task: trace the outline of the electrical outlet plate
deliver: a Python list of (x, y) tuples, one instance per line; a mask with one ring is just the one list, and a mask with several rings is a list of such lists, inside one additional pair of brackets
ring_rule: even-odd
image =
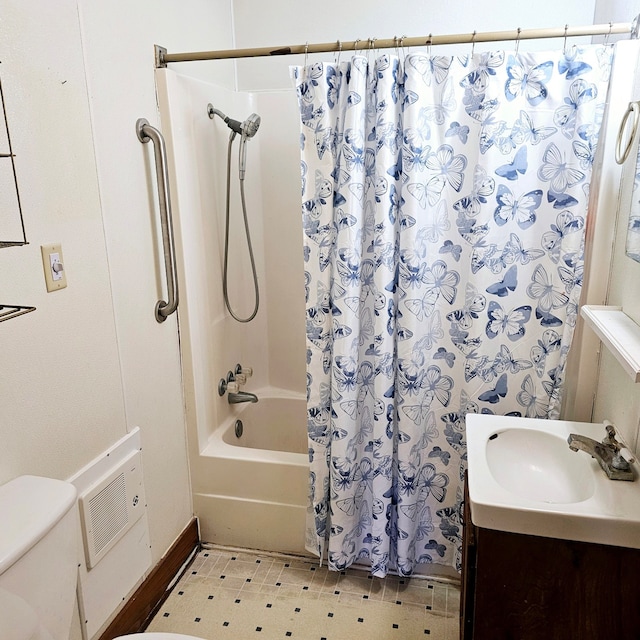
[(54, 244), (42, 245), (41, 250), (43, 265), (47, 291), (50, 292), (65, 288), (67, 286), (66, 273), (64, 267), (64, 263), (61, 245), (59, 242)]

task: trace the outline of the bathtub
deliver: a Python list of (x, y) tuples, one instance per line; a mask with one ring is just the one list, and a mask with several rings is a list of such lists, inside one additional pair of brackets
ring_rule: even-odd
[[(254, 392), (259, 398), (259, 403), (245, 403), (231, 407), (231, 415), (215, 429), (195, 462), (197, 468), (192, 475), (198, 481), (194, 487), (194, 512), (199, 518), (202, 541), (224, 545), (288, 553), (307, 554), (304, 547), (309, 468), (306, 429), (306, 399), (303, 395), (289, 394), (268, 387)], [(236, 437), (235, 428), (238, 419), (243, 423), (243, 434)]]
[[(233, 417), (224, 424), (219, 434), (224, 444), (230, 446), (256, 450), (260, 452), (275, 452), (299, 454), (308, 455), (308, 443), (306, 425), (306, 398), (260, 397), (259, 403), (238, 405)], [(242, 436), (236, 435), (235, 423), (239, 420), (242, 424)], [(216, 447), (220, 446), (218, 437), (216, 439)]]

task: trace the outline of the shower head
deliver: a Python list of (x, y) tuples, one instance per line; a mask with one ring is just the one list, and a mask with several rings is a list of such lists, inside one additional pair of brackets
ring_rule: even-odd
[(244, 181), (246, 168), (246, 141), (254, 136), (257, 132), (262, 118), (253, 112), (243, 123), (232, 119), (219, 110), (208, 104), (207, 109), (208, 115), (212, 120), (216, 114), (221, 118), (233, 132), (230, 141), (230, 146), (237, 133), (241, 134), (241, 139), (239, 157), (239, 179)]
[(253, 137), (259, 128), (261, 119), (257, 114), (253, 113), (243, 122), (236, 120), (230, 118), (210, 104), (208, 104), (207, 111), (210, 118), (213, 119), (214, 115), (220, 116), (230, 129), (237, 134), (241, 134), (246, 139)]
[(260, 125), (261, 120), (260, 116), (253, 112), (241, 125), (242, 135), (247, 138), (251, 138), (256, 134)]

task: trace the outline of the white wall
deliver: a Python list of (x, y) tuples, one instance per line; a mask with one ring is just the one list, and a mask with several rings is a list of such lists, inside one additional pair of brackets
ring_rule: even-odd
[[(157, 43), (176, 50), (232, 46), (230, 1), (222, 0), (151, 1), (96, 3), (83, 0), (1, 0), (0, 69), (17, 167), (28, 246), (0, 249), (0, 304), (34, 305), (37, 311), (0, 324), (0, 484), (22, 473), (68, 478), (136, 425), (141, 426), (153, 563), (162, 556), (192, 515), (185, 437), (178, 334), (175, 315), (160, 326), (153, 317), (154, 304), (163, 294), (163, 264), (159, 247), (152, 148), (137, 141), (134, 129), (137, 117), (145, 117), (156, 126), (159, 122), (155, 93), (153, 45)], [(46, 293), (40, 257), (40, 244), (62, 242), (69, 287), (54, 293)], [(234, 85), (234, 70), (229, 63), (216, 66), (216, 79), (222, 84)], [(184, 66), (185, 73), (213, 73), (196, 64)]]
[[(34, 305), (36, 312), (0, 323), (0, 443), (0, 483), (24, 473), (67, 478), (125, 432), (127, 423), (99, 195), (77, 11), (75, 0), (53, 4), (46, 2), (3, 2), (0, 26), (0, 55), (2, 80), (14, 149), (28, 246), (0, 249), (0, 304)], [(69, 287), (53, 293), (46, 292), (39, 246), (54, 241), (62, 244)]]
[[(637, 0), (596, 0), (594, 16), (594, 24), (607, 24), (610, 22), (617, 23), (632, 22), (635, 17), (640, 13), (640, 2)], [(609, 39), (611, 42), (625, 38), (625, 36), (614, 36)], [(595, 41), (600, 41), (605, 38), (599, 38)]]
[[(628, 220), (631, 207), (631, 190), (637, 170), (635, 166), (635, 153), (631, 153), (629, 159), (622, 168), (622, 181), (611, 185), (611, 207), (618, 212), (613, 229), (614, 240), (612, 261), (607, 270), (608, 288), (604, 303), (619, 307), (638, 324), (640, 324), (640, 298), (638, 294), (640, 279), (640, 264), (628, 257), (625, 252)], [(640, 387), (632, 381), (612, 355), (598, 344), (599, 350), (597, 389), (594, 401), (593, 419), (600, 421), (606, 419), (614, 423), (620, 435), (637, 454), (640, 450)], [(640, 78), (638, 42), (620, 44), (627, 45), (624, 50), (631, 52), (626, 55), (626, 62), (631, 69), (635, 68), (635, 78), (629, 73), (626, 99), (618, 107), (619, 112), (614, 124), (620, 123), (629, 100), (640, 100)]]
[[(479, 32), (533, 28), (560, 27), (568, 24), (576, 26), (592, 24), (596, 0), (580, 0), (525, 2), (462, 0), (451, 2), (396, 0), (392, 3), (382, 0), (326, 0), (321, 3), (310, 1), (273, 0), (258, 3), (251, 0), (234, 0), (234, 19), (237, 47), (281, 46), (323, 42), (352, 41), (356, 39), (406, 37)], [(275, 57), (238, 61), (239, 90), (267, 90), (290, 88), (288, 64), (304, 64), (304, 56)], [(557, 46), (557, 42), (540, 40), (521, 43), (522, 50), (543, 49)], [(437, 47), (438, 53), (468, 52), (470, 47), (462, 45), (458, 47)], [(490, 43), (476, 45), (476, 52), (501, 47), (506, 43)], [(334, 54), (317, 54), (322, 60)]]

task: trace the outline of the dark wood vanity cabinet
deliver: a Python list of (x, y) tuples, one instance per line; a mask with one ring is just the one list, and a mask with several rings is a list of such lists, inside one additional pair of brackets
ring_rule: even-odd
[(640, 640), (640, 550), (510, 533), (476, 527), (471, 520), (466, 479), (465, 490), (460, 629), (461, 640)]

